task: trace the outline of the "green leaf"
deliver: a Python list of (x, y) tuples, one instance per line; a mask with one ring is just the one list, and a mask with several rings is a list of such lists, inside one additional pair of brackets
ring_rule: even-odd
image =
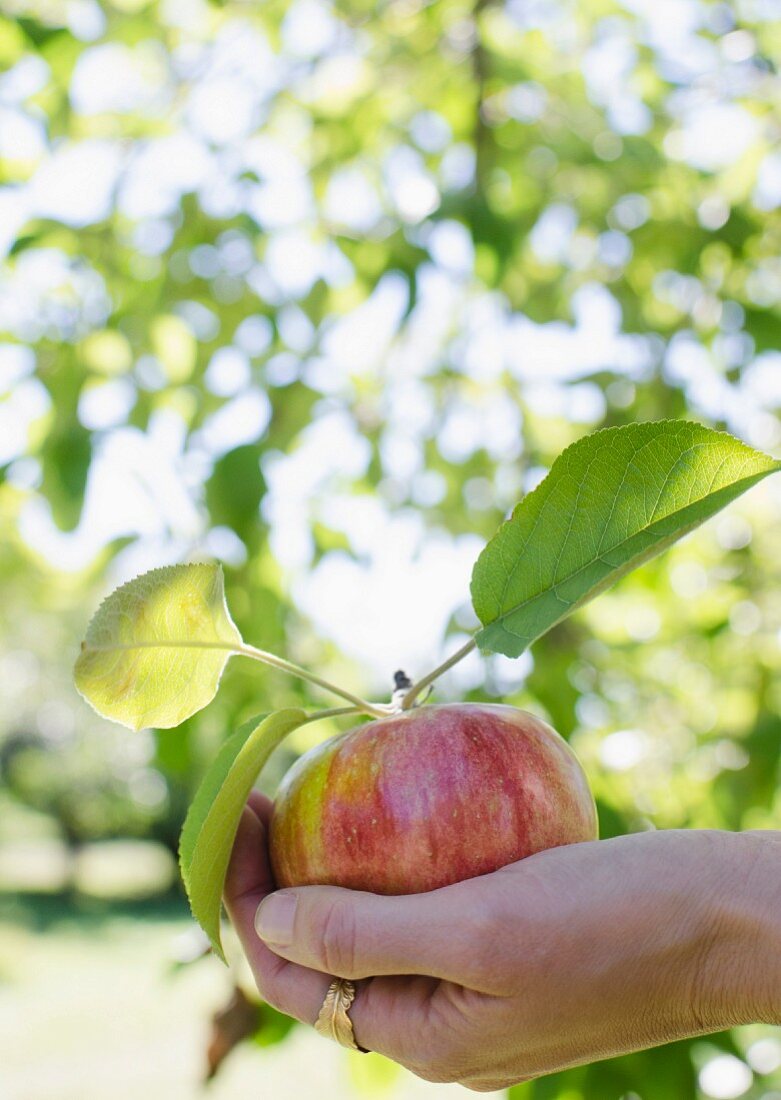
[(258, 1007), (258, 1025), (253, 1037), (253, 1042), (260, 1047), (267, 1047), (275, 1045), (283, 1041), (294, 1026), (296, 1021), (292, 1018), (278, 1011), (265, 1003), (261, 1003)]
[(248, 731), (246, 724), (224, 744), (205, 775), (188, 812), (181, 835), (179, 854), (182, 874), (193, 914), (208, 935), (216, 953), (225, 961), (220, 934), (220, 917), (222, 893), (230, 855), (242, 810), (259, 773), (274, 749), (290, 732), (307, 720), (306, 712), (298, 708), (287, 708), (263, 718)]
[(214, 698), (227, 658), (242, 645), (241, 635), (230, 617), (225, 601), (222, 569), (217, 564), (197, 564), (157, 568), (116, 589), (102, 604), (90, 623), (74, 672), (77, 689), (100, 714), (137, 730), (145, 726), (172, 728), (208, 704)]
[(256, 445), (247, 445), (232, 449), (215, 462), (212, 474), (205, 486), (207, 507), (213, 524), (229, 526), (240, 535), (245, 542), (253, 535), (263, 531), (258, 509), (267, 487), (260, 468), (260, 448)]
[(474, 566), (471, 589), (475, 610), (484, 627), (475, 638), (481, 649), (516, 657), (552, 626), (634, 568), (666, 548), (767, 475), (781, 468), (781, 464), (724, 433), (685, 421), (662, 421), (605, 429), (582, 438), (562, 453), (542, 483), (520, 503), (487, 545)]

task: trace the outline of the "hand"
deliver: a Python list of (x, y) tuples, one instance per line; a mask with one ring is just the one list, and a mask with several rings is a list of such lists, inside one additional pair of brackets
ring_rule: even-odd
[(264, 999), (303, 1022), (314, 1023), (332, 976), (361, 979), (350, 1015), (359, 1045), (385, 1054), (429, 1081), (455, 1081), (478, 1091), (497, 1089), (563, 1068), (751, 1021), (781, 1022), (781, 833), (651, 832), (548, 850), (482, 877), (425, 894), (388, 897), (322, 886), (275, 891), (266, 856), (265, 830), (272, 804), (254, 794), (241, 820), (226, 884), (226, 903)]

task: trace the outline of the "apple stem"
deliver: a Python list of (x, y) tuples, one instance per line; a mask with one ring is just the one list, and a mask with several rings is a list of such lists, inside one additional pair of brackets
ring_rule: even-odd
[(305, 669), (273, 654), (249, 645), (243, 644), (236, 647), (235, 652), (254, 659), (294, 675), (350, 702), (358, 712), (364, 713), (376, 718), (382, 718), (393, 712), (394, 708), (387, 704), (373, 704), (319, 677)]
[(407, 710), (412, 708), (418, 696), (437, 679), (471, 652), (476, 647), (476, 641), (472, 638), (447, 660), (438, 666), (430, 673), (411, 686), (404, 696), (401, 702), (401, 710)]
[(392, 692), (390, 705), (396, 714), (401, 713), (403, 701), (409, 689), (413, 688), (413, 683), (403, 670), (397, 670), (393, 676), (393, 682), (394, 686)]

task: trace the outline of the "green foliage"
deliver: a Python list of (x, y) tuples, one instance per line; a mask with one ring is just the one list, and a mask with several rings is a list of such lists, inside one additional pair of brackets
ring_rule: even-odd
[[(567, 445), (596, 428), (682, 417), (725, 428), (754, 446), (778, 455), (781, 207), (774, 187), (779, 36), (772, 4), (743, 3), (618, 4), (597, 0), (508, 3), (315, 1), (324, 19), (306, 17), (303, 47), (294, 31), (302, 7), (291, 0), (180, 5), (125, 0), (83, 5), (17, 0), (0, 17), (3, 122), (0, 126), (0, 684), (0, 781), (4, 796), (37, 807), (69, 839), (148, 832), (174, 846), (190, 796), (227, 738), (249, 715), (313, 703), (309, 687), (246, 662), (229, 662), (217, 698), (178, 730), (128, 736), (82, 706), (72, 690), (71, 668), (86, 615), (107, 589), (157, 563), (221, 557), (231, 611), (243, 636), (380, 697), (397, 662), (413, 675), (436, 663), (438, 638), (413, 669), (401, 639), (383, 671), (342, 653), (301, 604), (300, 590), (320, 566), (378, 570), (415, 639), (425, 628), (414, 564), (429, 545), (453, 547), (474, 532), (486, 540)], [(439, 683), (440, 697), (499, 698), (543, 712), (578, 747), (611, 833), (651, 827), (778, 828), (781, 821), (781, 501), (771, 478), (698, 531), (547, 632), (519, 662), (490, 655), (477, 672)], [(698, 1044), (685, 1043), (556, 1075), (517, 1091), (536, 1100), (697, 1099)], [(104, 202), (85, 200), (101, 190), (89, 165), (76, 173), (77, 218), (61, 206), (75, 188), (57, 154), (90, 146), (120, 158)], [(447, 609), (446, 655), (478, 625), (467, 606)], [(416, 522), (421, 536), (409, 559), (409, 588), (387, 572)], [(266, 419), (234, 438), (246, 396), (267, 400)], [(210, 113), (226, 89), (246, 100), (216, 126)], [(757, 1071), (749, 1100), (780, 1089), (779, 1073)], [(312, 440), (337, 409), (337, 441), (310, 454)], [(213, 361), (222, 349), (239, 353), (240, 373), (220, 378)], [(716, 1042), (744, 1059), (753, 1036), (741, 1031)], [(32, 356), (20, 376), (2, 366), (9, 349)], [(388, 320), (376, 302), (399, 291), (398, 311)], [(728, 121), (705, 127), (699, 117), (725, 107)], [(384, 558), (366, 537), (376, 525), (387, 544)], [(376, 612), (356, 595), (358, 624)], [(335, 203), (345, 178), (360, 189)], [(289, 744), (306, 747), (305, 726)]]
[(483, 627), (477, 638), (481, 649), (518, 657), (534, 640), (570, 613), (709, 518), (764, 477), (781, 468), (781, 464), (724, 434), (687, 422), (662, 422), (605, 429), (570, 446), (554, 463), (545, 480), (520, 503), (480, 555), (472, 576), (472, 600)]
[(268, 1047), (273, 1046), (285, 1039), (295, 1025), (295, 1021), (290, 1017), (283, 1014), (274, 1009), (270, 1005), (263, 1003), (258, 1006), (258, 1024), (257, 1029), (253, 1036), (253, 1041), (260, 1047)]
[(155, 569), (118, 588), (102, 604), (91, 621), (75, 667), (75, 681), (80, 692), (100, 714), (137, 730), (150, 725), (166, 728), (175, 726), (205, 706), (214, 697), (227, 659), (243, 642), (230, 616), (225, 601), (222, 569), (217, 565), (203, 564)]
[(243, 446), (230, 451), (216, 462), (206, 487), (206, 503), (214, 524), (229, 526), (249, 545), (254, 545), (261, 529), (258, 520), (258, 511), (265, 492), (265, 485), (260, 466), (260, 449), (256, 446)]
[[(697, 1085), (695, 1068), (692, 1063), (689, 1044), (676, 1043), (668, 1046), (664, 1058), (660, 1059), (658, 1050), (642, 1052), (589, 1066), (579, 1067), (510, 1089), (508, 1100), (562, 1100), (571, 1096), (588, 1100), (597, 1096), (602, 1100), (625, 1100), (640, 1088), (643, 1100), (668, 1100), (697, 1095)], [(734, 1047), (728, 1040), (723, 1048), (732, 1051)]]
[(307, 718), (299, 709), (287, 709), (265, 717), (248, 730), (246, 725), (225, 742), (206, 773), (187, 814), (180, 842), (180, 866), (193, 914), (207, 933), (217, 955), (225, 962), (220, 933), (220, 916), (223, 887), (231, 850), (242, 811), (260, 771), (277, 745)]

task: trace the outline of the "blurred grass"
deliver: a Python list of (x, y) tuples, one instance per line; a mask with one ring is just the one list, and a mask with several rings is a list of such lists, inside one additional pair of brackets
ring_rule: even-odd
[(172, 972), (178, 939), (193, 928), (185, 902), (175, 896), (124, 902), (58, 894), (46, 895), (29, 892), (0, 896), (0, 1097), (7, 1100), (177, 1100), (298, 1097), (346, 1100), (368, 1094), (400, 1100), (435, 1100), (464, 1095), (458, 1086), (429, 1086), (377, 1056), (350, 1055), (305, 1029), (295, 1029), (284, 1043), (264, 1049), (245, 1043), (231, 1053), (217, 1078), (206, 1087), (202, 1081), (211, 1014), (228, 1000), (232, 986), (229, 971), (209, 959)]
[[(172, 938), (190, 926), (185, 905), (176, 899), (122, 904), (27, 893), (0, 900), (0, 1058), (3, 1094), (17, 1100), (91, 1100), (110, 1095), (117, 1099), (194, 1096), (203, 1048), (203, 1031), (210, 1007), (218, 1000), (227, 979), (211, 970), (193, 970), (172, 981), (167, 976)], [(171, 1017), (180, 1021), (176, 1029), (166, 1026)], [(89, 1081), (84, 1080), (85, 1065), (90, 1064)]]

